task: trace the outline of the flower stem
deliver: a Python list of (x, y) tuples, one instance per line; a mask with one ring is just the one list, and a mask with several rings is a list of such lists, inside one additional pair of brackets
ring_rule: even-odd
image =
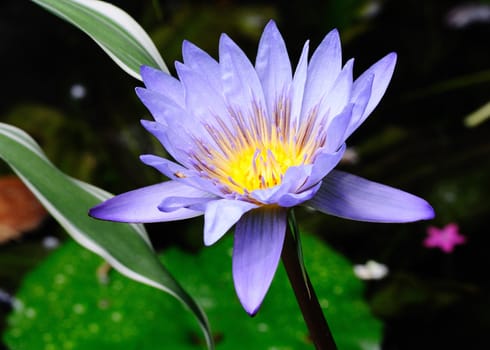
[(301, 249), (299, 239), (299, 231), (297, 230), (296, 221), (292, 213), (290, 225), (287, 225), (287, 232), (281, 257), (304, 319), (315, 347), (319, 350), (336, 350), (337, 348), (330, 330), (319, 303), (312, 285), (302, 263)]

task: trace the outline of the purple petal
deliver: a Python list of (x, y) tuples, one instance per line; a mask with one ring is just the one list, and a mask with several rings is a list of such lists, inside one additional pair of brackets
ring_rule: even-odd
[(140, 155), (140, 160), (145, 164), (154, 168), (161, 172), (164, 175), (173, 180), (177, 180), (190, 177), (195, 176), (195, 172), (165, 158), (149, 154), (147, 155)]
[(367, 75), (363, 80), (358, 82), (355, 90), (353, 90), (351, 97), (351, 102), (354, 106), (352, 111), (352, 115), (348, 126), (344, 136), (344, 141), (360, 126), (365, 119), (365, 112), (368, 104), (370, 100), (371, 96), (372, 87), (374, 79), (374, 75)]
[(237, 200), (220, 199), (207, 203), (205, 210), (204, 241), (205, 245), (209, 246), (213, 244), (218, 240), (241, 218), (243, 214), (257, 207), (255, 204)]
[[(213, 124), (214, 116), (222, 117), (223, 116), (228, 116), (229, 112), (220, 91), (215, 90), (214, 86), (210, 84), (208, 79), (207, 79), (201, 74), (184, 65), (177, 62), (175, 66), (180, 79), (185, 89), (185, 98), (186, 108), (192, 116), (196, 118), (195, 122)], [(200, 136), (209, 137), (208, 133)]]
[(188, 154), (185, 150), (193, 147), (190, 145), (184, 146), (184, 138), (179, 139), (175, 138), (170, 128), (167, 127), (160, 123), (146, 120), (141, 120), (141, 123), (144, 128), (159, 140), (159, 141), (171, 156), (180, 163), (188, 167), (189, 165), (189, 158)]
[(264, 207), (249, 212), (242, 217), (236, 225), (233, 252), (233, 276), (236, 292), (243, 307), (250, 315), (254, 315), (258, 310), (269, 288), (278, 265), (282, 250), (287, 224), (287, 211), (277, 207)]
[(296, 206), (312, 198), (320, 188), (321, 184), (319, 181), (317, 184), (304, 190), (298, 193), (287, 193), (280, 197), (277, 204), (284, 208), (288, 208)]
[(156, 91), (138, 87), (135, 89), (136, 93), (139, 98), (150, 112), (155, 120), (167, 126), (168, 125), (167, 120), (172, 117), (179, 116), (186, 113), (175, 101), (164, 95), (159, 93)]
[(301, 189), (307, 189), (315, 185), (321, 181), (327, 174), (331, 172), (334, 167), (339, 163), (344, 153), (346, 148), (346, 144), (344, 142), (339, 149), (334, 152), (324, 152), (320, 151), (318, 155), (315, 158), (312, 169), (311, 173), (307, 181), (302, 187)]
[(327, 130), (327, 135), (325, 149), (328, 152), (335, 152), (339, 149), (346, 139), (345, 134), (351, 120), (354, 106), (354, 104), (348, 104), (340, 114), (338, 114), (331, 120)]
[(325, 213), (349, 219), (361, 221), (393, 223), (400, 222), (408, 222), (434, 218), (434, 210), (425, 200), (403, 191), (381, 184), (364, 179), (360, 177), (339, 171), (334, 170), (327, 175), (324, 179), (321, 188), (313, 198), (304, 204)]
[(250, 197), (263, 204), (278, 204), (282, 197), (289, 193), (296, 193), (300, 187), (302, 187), (311, 173), (312, 165), (301, 165), (299, 166), (293, 166), (288, 168), (280, 184), (273, 187), (255, 190), (250, 193)]
[(255, 67), (263, 88), (269, 115), (272, 115), (279, 101), (286, 92), (286, 89), (291, 82), (292, 77), (291, 66), (284, 41), (274, 21), (272, 19), (266, 26), (260, 40), (258, 50)]
[(202, 212), (186, 209), (175, 210), (170, 213), (165, 213), (159, 210), (158, 206), (164, 197), (179, 195), (185, 195), (193, 197), (197, 197), (206, 194), (201, 191), (174, 181), (165, 182), (124, 193), (116, 196), (90, 209), (89, 215), (95, 218), (112, 221), (136, 223), (144, 223), (170, 221), (180, 220), (202, 215)]
[(307, 115), (311, 110), (315, 106), (320, 102), (322, 96), (331, 89), (341, 70), (342, 64), (340, 39), (338, 31), (335, 29), (330, 31), (313, 54), (308, 69), (304, 97), (302, 108), (302, 115)]
[(169, 160), (155, 155), (143, 155), (139, 157), (143, 163), (152, 167), (158, 170), (163, 174), (171, 179), (182, 183), (186, 185), (218, 196), (223, 196), (219, 189), (211, 180), (201, 177), (195, 170), (191, 170)]
[(353, 84), (353, 95), (358, 94), (360, 89), (367, 84), (363, 81), (366, 79), (372, 79), (371, 76), (374, 75), (372, 85), (370, 98), (365, 110), (360, 120), (356, 122), (356, 128), (365, 120), (378, 104), (385, 92), (393, 74), (397, 57), (396, 53), (390, 53), (374, 64), (359, 77)]
[(252, 115), (254, 104), (262, 108), (266, 108), (262, 87), (255, 69), (245, 54), (226, 34), (222, 34), (219, 44), (219, 54), (224, 93), (231, 108), (238, 110), (244, 115)]
[[(197, 123), (195, 117), (191, 115), (183, 107), (179, 106), (173, 101), (166, 97), (154, 91), (142, 88), (137, 88), (136, 93), (140, 99), (150, 111), (155, 120), (163, 125), (167, 130), (168, 139), (172, 140), (177, 145), (180, 150), (189, 152), (195, 148), (195, 140), (199, 139), (208, 134), (201, 123)], [(207, 141), (213, 143), (212, 138), (208, 137)], [(186, 162), (181, 159), (178, 160), (186, 164)], [(171, 148), (166, 150), (170, 152)], [(178, 148), (174, 146), (173, 149)]]
[(182, 86), (180, 82), (176, 79), (166, 73), (148, 66), (142, 66), (140, 70), (145, 85), (149, 90), (153, 90), (158, 93), (165, 96), (180, 106), (183, 106), (184, 98), (184, 91)]
[(353, 81), (352, 74), (354, 60), (350, 59), (345, 65), (341, 72), (340, 72), (331, 89), (322, 96), (322, 101), (320, 103), (318, 112), (319, 116), (327, 115), (328, 121), (329, 121), (344, 110), (350, 99)]
[(301, 113), (306, 80), (307, 76), (307, 64), (308, 58), (309, 42), (307, 41), (304, 46), (297, 66), (294, 75), (290, 93), (291, 103), (291, 125), (295, 128), (297, 128), (300, 121)]
[(209, 84), (217, 91), (222, 91), (221, 75), (221, 71), (218, 62), (214, 59), (207, 53), (195, 45), (190, 42), (185, 40), (183, 43), (182, 52), (183, 54), (184, 64), (189, 67), (193, 70), (197, 72), (202, 72), (202, 75), (207, 79)]
[(199, 208), (204, 208), (207, 203), (211, 201), (216, 200), (216, 197), (208, 193), (204, 192), (204, 193), (197, 197), (190, 197), (181, 195), (168, 197), (166, 198), (159, 204), (158, 209), (164, 212), (172, 212), (179, 209), (184, 208), (195, 210), (199, 212), (205, 211), (196, 209)]

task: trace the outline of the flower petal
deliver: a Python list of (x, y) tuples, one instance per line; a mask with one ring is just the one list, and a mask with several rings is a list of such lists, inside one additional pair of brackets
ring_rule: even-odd
[(348, 127), (344, 135), (344, 141), (360, 126), (365, 119), (364, 115), (368, 104), (370, 100), (371, 96), (372, 87), (374, 79), (374, 75), (367, 75), (363, 80), (358, 83), (355, 90), (353, 90), (351, 97), (351, 104), (354, 105)]
[(155, 155), (141, 155), (140, 159), (143, 163), (156, 169), (166, 176), (173, 180), (180, 182), (186, 185), (218, 196), (222, 196), (222, 193), (217, 185), (208, 179), (203, 177), (197, 172), (195, 170), (191, 170), (169, 160)]
[(269, 115), (273, 114), (279, 101), (286, 92), (286, 88), (288, 88), (292, 78), (291, 66), (285, 43), (274, 21), (272, 19), (266, 26), (260, 39), (255, 66), (258, 76), (262, 84)]
[(304, 204), (327, 214), (333, 215), (349, 219), (361, 221), (393, 223), (398, 222), (408, 222), (434, 218), (434, 210), (425, 200), (403, 191), (381, 184), (364, 179), (360, 177), (339, 171), (334, 170), (327, 175), (323, 180), (322, 186), (315, 196)]
[[(355, 81), (352, 88), (352, 92), (353, 96), (359, 94), (359, 90), (365, 87), (366, 83), (364, 80), (369, 79), (373, 79), (370, 97), (366, 107), (362, 116), (359, 120), (353, 120), (354, 125), (349, 127), (349, 134), (353, 132), (367, 118), (377, 105), (383, 96), (392, 77), (397, 59), (396, 53), (390, 53), (374, 64), (357, 79)], [(370, 76), (374, 75), (374, 79)]]
[(262, 87), (255, 69), (243, 51), (226, 34), (222, 34), (219, 44), (219, 54), (221, 70), (221, 75), (223, 83), (223, 90), (230, 107), (240, 112), (244, 115), (251, 116), (254, 111), (254, 107), (266, 108)]
[(335, 116), (330, 122), (327, 130), (327, 134), (326, 143), (324, 147), (327, 152), (335, 153), (342, 145), (346, 139), (345, 134), (351, 120), (353, 111), (355, 105), (351, 103), (345, 107), (343, 111)]
[(309, 47), (309, 41), (307, 41), (304, 46), (297, 66), (294, 75), (292, 83), (290, 92), (291, 104), (291, 126), (297, 129), (300, 121), (301, 113), (306, 80), (307, 76), (308, 55)]
[(288, 208), (296, 206), (312, 198), (320, 188), (321, 184), (319, 181), (317, 184), (304, 190), (298, 193), (287, 193), (283, 195), (278, 199), (277, 204), (283, 207)]
[(346, 144), (344, 143), (334, 152), (320, 152), (315, 158), (312, 169), (311, 173), (308, 179), (301, 188), (301, 190), (307, 189), (315, 185), (323, 179), (327, 174), (331, 172), (334, 167), (339, 163), (344, 153), (346, 148)]
[(150, 90), (153, 90), (158, 93), (165, 96), (173, 101), (180, 106), (183, 106), (184, 100), (184, 90), (181, 83), (176, 79), (168, 74), (160, 70), (147, 66), (142, 66), (140, 70), (141, 75), (146, 87)]
[(180, 220), (202, 215), (200, 211), (185, 209), (179, 209), (169, 213), (165, 213), (159, 210), (158, 206), (164, 197), (179, 195), (184, 195), (194, 197), (205, 195), (203, 192), (174, 181), (165, 182), (131, 191), (118, 195), (90, 209), (89, 215), (95, 218), (113, 221), (135, 223), (142, 223), (159, 222)]
[(206, 79), (203, 74), (198, 73), (187, 66), (177, 62), (175, 66), (180, 79), (185, 89), (185, 98), (186, 108), (192, 116), (197, 119), (193, 122), (198, 122), (201, 124), (213, 124), (214, 117), (218, 116), (219, 117), (228, 116), (229, 113), (222, 95), (216, 90), (214, 86), (209, 83), (209, 79)]
[(160, 123), (146, 120), (141, 120), (140, 122), (144, 128), (159, 140), (159, 141), (170, 155), (176, 160), (180, 163), (188, 167), (190, 165), (188, 161), (189, 159), (188, 153), (183, 150), (187, 149), (191, 146), (183, 147), (183, 138), (177, 139), (173, 137), (171, 129), (167, 127)]
[(320, 116), (324, 115), (328, 110), (329, 121), (344, 110), (350, 98), (351, 94), (353, 79), (352, 75), (354, 59), (349, 59), (339, 74), (330, 91), (323, 96), (323, 102), (319, 105), (325, 105), (329, 108), (321, 107), (318, 112)]
[(278, 265), (282, 250), (287, 224), (286, 210), (278, 207), (264, 207), (249, 212), (244, 215), (236, 225), (233, 252), (233, 276), (236, 292), (243, 307), (250, 315), (254, 315), (258, 310), (269, 288)]
[(254, 203), (247, 202), (236, 200), (221, 199), (221, 200), (210, 201), (205, 207), (204, 244), (207, 246), (214, 244), (218, 240), (241, 218), (243, 214), (257, 207)]
[(208, 193), (204, 192), (203, 194), (197, 197), (190, 197), (181, 195), (168, 197), (166, 198), (159, 204), (158, 209), (164, 212), (172, 212), (179, 209), (183, 208), (195, 210), (199, 212), (205, 211), (197, 208), (202, 208), (210, 201), (216, 200), (216, 197)]
[(342, 64), (340, 39), (338, 31), (335, 29), (328, 33), (312, 56), (308, 68), (302, 110), (302, 115), (305, 116), (320, 102), (322, 96), (331, 89), (341, 70)]
[(218, 92), (222, 91), (221, 72), (218, 62), (214, 59), (207, 53), (195, 45), (188, 41), (184, 40), (182, 48), (182, 52), (185, 65), (189, 67), (193, 70), (197, 72), (202, 72), (202, 75), (207, 79), (209, 84)]

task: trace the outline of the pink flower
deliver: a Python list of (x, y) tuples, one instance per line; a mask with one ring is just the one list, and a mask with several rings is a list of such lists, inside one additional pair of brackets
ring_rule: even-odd
[(449, 223), (444, 227), (440, 229), (431, 225), (427, 228), (427, 232), (428, 236), (424, 239), (423, 245), (427, 248), (440, 248), (443, 252), (447, 253), (451, 253), (456, 245), (460, 245), (466, 243), (466, 237), (460, 234), (458, 225), (454, 223)]

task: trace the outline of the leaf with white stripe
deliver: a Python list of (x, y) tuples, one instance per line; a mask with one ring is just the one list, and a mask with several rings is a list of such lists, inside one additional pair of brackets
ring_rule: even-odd
[(196, 303), (161, 264), (151, 246), (143, 226), (117, 223), (96, 220), (89, 217), (87, 213), (89, 208), (110, 197), (110, 194), (92, 185), (71, 178), (63, 173), (50, 162), (35, 141), (23, 131), (11, 125), (0, 123), (0, 158), (6, 161), (50, 213), (78, 243), (102, 257), (118, 271), (128, 277), (161, 290), (174, 296), (193, 312), (203, 330), (210, 350), (214, 347), (210, 329), (206, 315)]
[(134, 19), (121, 9), (109, 3), (97, 0), (31, 0), (52, 13), (76, 26), (87, 34), (126, 72), (137, 79), (142, 80), (139, 72), (141, 65), (148, 65), (168, 72), (166, 65), (150, 37)]

